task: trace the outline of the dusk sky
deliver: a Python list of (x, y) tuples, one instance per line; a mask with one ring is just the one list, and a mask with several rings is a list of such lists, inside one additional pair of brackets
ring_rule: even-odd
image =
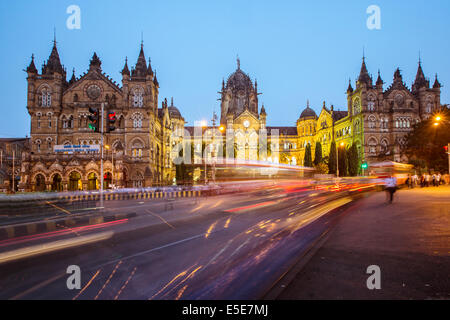
[[(379, 68), (386, 88), (391, 84), (395, 68), (400, 67), (405, 82), (409, 88), (415, 78), (420, 51), (425, 76), (433, 82), (436, 72), (442, 85), (441, 104), (449, 103), (450, 69), (448, 36), (450, 29), (450, 1), (417, 0), (403, 1), (357, 0), (335, 1), (237, 1), (233, 0), (181, 1), (80, 1), (0, 1), (1, 77), (2, 99), (0, 125), (0, 137), (22, 137), (30, 133), (30, 118), (26, 109), (26, 74), (23, 70), (28, 66), (32, 53), (40, 73), (43, 62), (49, 58), (55, 28), (60, 57), (70, 78), (74, 67), (78, 78), (87, 69), (94, 50), (102, 61), (102, 70), (119, 83), (126, 55), (130, 68), (135, 65), (139, 52), (142, 32), (146, 59), (150, 57), (160, 85), (159, 101), (172, 98), (190, 126), (197, 120), (211, 119), (213, 111), (220, 113), (219, 91), (222, 83), (236, 68), (236, 58), (239, 54), (242, 70), (258, 81), (258, 87), (262, 94), (259, 101), (264, 104), (268, 115), (267, 122), (269, 126), (294, 126), (308, 98), (315, 112), (320, 112), (323, 101), (337, 109), (346, 110), (346, 92), (349, 77), (354, 82), (359, 73), (364, 47), (367, 66), (375, 81)], [(81, 30), (70, 30), (66, 27), (67, 7), (74, 4), (81, 8)], [(372, 4), (381, 8), (381, 30), (369, 30), (365, 24), (369, 16), (365, 11)]]

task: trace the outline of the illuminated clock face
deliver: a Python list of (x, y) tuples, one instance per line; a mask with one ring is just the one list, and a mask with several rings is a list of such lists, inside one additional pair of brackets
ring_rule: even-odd
[(243, 123), (244, 127), (247, 128), (250, 126), (250, 122), (247, 120), (246, 119)]

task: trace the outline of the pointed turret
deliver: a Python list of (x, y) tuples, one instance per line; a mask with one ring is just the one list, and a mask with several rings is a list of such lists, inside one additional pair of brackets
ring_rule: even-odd
[(353, 88), (351, 84), (351, 79), (349, 79), (349, 84), (347, 89), (347, 93), (349, 94), (353, 92)]
[(154, 80), (153, 81), (155, 86), (158, 87), (159, 87), (159, 83), (157, 79), (156, 70), (155, 71), (154, 76)]
[(149, 58), (147, 73), (147, 75), (149, 75), (153, 77), (154, 74), (151, 66), (151, 59)]
[(130, 71), (128, 67), (128, 60), (126, 56), (125, 64), (121, 72), (121, 74), (124, 76), (128, 76), (129, 78), (130, 74)]
[(367, 70), (367, 68), (365, 62), (365, 56), (363, 56), (361, 68), (360, 73), (358, 79), (358, 84), (361, 84), (372, 85), (372, 80)]
[(75, 69), (76, 68), (73, 68), (73, 73), (71, 79), (69, 81), (69, 85), (74, 84), (72, 83), (76, 82)]
[(380, 70), (378, 70), (378, 75), (376, 83), (377, 86), (382, 86), (384, 83), (382, 79), (381, 80)]
[(57, 72), (63, 75), (65, 74), (62, 64), (61, 64), (59, 55), (56, 44), (56, 38), (53, 42), (53, 47), (50, 55), (49, 58), (46, 63), (44, 63), (42, 70), (42, 74), (49, 75), (54, 73)]
[(96, 70), (101, 71), (101, 66), (102, 62), (101, 61), (97, 55), (95, 51), (92, 58), (90, 61), (90, 65), (89, 70)]
[(403, 82), (401, 72), (399, 68), (398, 67), (394, 73), (394, 83), (397, 82)]
[(433, 88), (436, 89), (441, 88), (442, 86), (438, 80), (437, 73), (436, 73), (435, 77), (435, 81), (433, 85)]
[(260, 114), (262, 115), (266, 115), (266, 111), (263, 103), (262, 105)]
[(147, 65), (145, 56), (143, 48), (143, 43), (141, 43), (141, 47), (138, 59), (136, 64), (133, 70), (132, 71), (132, 77), (146, 78), (145, 77), (146, 75), (148, 70), (147, 69)]
[(26, 70), (28, 73), (37, 74), (37, 72), (38, 72), (34, 62), (34, 54), (32, 54), (31, 59), (30, 65), (28, 66)]
[(412, 89), (415, 92), (419, 90), (419, 89), (424, 87), (427, 88), (429, 87), (429, 84), (426, 79), (421, 65), (421, 61), (419, 57), (418, 69), (417, 71), (415, 80), (413, 84)]

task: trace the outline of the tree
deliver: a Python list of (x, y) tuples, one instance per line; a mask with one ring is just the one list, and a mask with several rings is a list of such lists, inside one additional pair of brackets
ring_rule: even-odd
[(339, 169), (339, 176), (342, 177), (347, 176), (348, 174), (348, 163), (347, 152), (345, 147), (342, 147), (338, 149), (339, 155), (338, 161)]
[(352, 144), (351, 148), (349, 149), (347, 153), (348, 163), (348, 172), (349, 176), (356, 176), (358, 175), (359, 167), (359, 161), (358, 152), (356, 144)]
[(323, 162), (320, 163), (316, 165), (314, 165), (314, 169), (315, 168), (317, 173), (322, 174), (327, 174), (329, 169), (327, 164), (326, 164)]
[(336, 152), (336, 145), (335, 141), (332, 141), (331, 143), (329, 156), (328, 161), (328, 165), (329, 171), (328, 169), (329, 174), (336, 174)]
[(315, 150), (314, 165), (316, 166), (321, 163), (323, 162), (322, 149), (321, 143), (318, 141), (317, 140)]
[[(425, 167), (429, 170), (432, 170), (440, 172), (446, 172), (448, 169), (448, 156), (444, 147), (447, 146), (450, 141), (450, 111), (448, 108), (444, 108), (438, 113), (442, 121), (436, 121), (436, 115), (413, 126), (413, 130), (406, 136), (406, 144), (403, 153), (407, 155), (410, 163), (417, 165), (419, 167)], [(434, 123), (439, 123), (438, 125), (434, 125)]]
[(312, 167), (313, 165), (312, 160), (311, 149), (311, 145), (308, 143), (305, 149), (304, 162), (304, 166), (307, 167)]

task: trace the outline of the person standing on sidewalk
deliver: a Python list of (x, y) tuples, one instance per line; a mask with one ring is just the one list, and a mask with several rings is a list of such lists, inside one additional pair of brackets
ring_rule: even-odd
[(389, 198), (389, 203), (392, 203), (393, 201), (393, 196), (397, 189), (397, 179), (392, 175), (386, 179), (385, 182), (385, 189)]

